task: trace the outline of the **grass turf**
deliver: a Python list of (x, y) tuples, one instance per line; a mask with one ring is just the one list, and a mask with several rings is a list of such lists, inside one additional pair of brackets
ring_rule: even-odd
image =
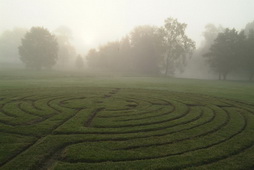
[(9, 71), (3, 70), (0, 74), (0, 145), (0, 169), (133, 169), (250, 169), (254, 167), (253, 159), (254, 155), (254, 88), (253, 83), (236, 81), (222, 81), (179, 79), (156, 77), (117, 77), (107, 76), (95, 77), (87, 74), (79, 73), (47, 72)]

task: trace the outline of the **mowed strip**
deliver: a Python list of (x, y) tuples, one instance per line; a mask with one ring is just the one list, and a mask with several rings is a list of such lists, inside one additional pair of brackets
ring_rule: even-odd
[(246, 156), (246, 162), (236, 167), (248, 169), (254, 166), (248, 157), (253, 157), (254, 133), (254, 106), (244, 103), (221, 98), (185, 93), (156, 90), (110, 88), (81, 88), (75, 89), (75, 94), (71, 88), (64, 88), (64, 90), (56, 90), (49, 88), (39, 92), (35, 92), (31, 97), (21, 93), (15, 97), (6, 95), (1, 99), (0, 116), (0, 132), (5, 139), (1, 141), (0, 169), (82, 169), (86, 168), (109, 169), (140, 169), (149, 168), (153, 169), (160, 168), (170, 169), (189, 168), (211, 168), (227, 168), (232, 167)]

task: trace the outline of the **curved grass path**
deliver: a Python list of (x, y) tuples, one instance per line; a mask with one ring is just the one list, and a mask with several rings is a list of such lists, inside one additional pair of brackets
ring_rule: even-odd
[(10, 96), (8, 91), (4, 91), (0, 99), (0, 169), (254, 169), (254, 109), (253, 105), (221, 98), (212, 97), (204, 95), (156, 90), (113, 88), (66, 88), (46, 88), (42, 91), (24, 90)]

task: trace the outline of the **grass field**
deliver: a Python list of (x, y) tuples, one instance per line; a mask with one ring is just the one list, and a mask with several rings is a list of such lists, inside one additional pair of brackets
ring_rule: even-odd
[(107, 76), (94, 77), (92, 74), (59, 72), (53, 71), (30, 72), (21, 70), (12, 71), (0, 70), (0, 169), (254, 169), (254, 84), (249, 82), (200, 80), (157, 77), (129, 77)]

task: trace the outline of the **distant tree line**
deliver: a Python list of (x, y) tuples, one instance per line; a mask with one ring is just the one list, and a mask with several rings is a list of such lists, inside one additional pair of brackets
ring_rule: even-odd
[(204, 57), (206, 57), (209, 64), (214, 71), (218, 73), (220, 81), (221, 79), (225, 80), (228, 74), (234, 72), (241, 72), (247, 74), (250, 80), (252, 80), (254, 75), (254, 29), (249, 29), (248, 32), (242, 31), (239, 32), (233, 29), (226, 28), (223, 32), (219, 33), (217, 37), (211, 45), (207, 53), (204, 54)]
[[(200, 73), (206, 69), (205, 62), (209, 64), (208, 70), (210, 68), (218, 75), (219, 79), (225, 80), (230, 74), (241, 73), (253, 81), (254, 75), (254, 21), (246, 25), (245, 30), (239, 31), (232, 29), (215, 26), (211, 24), (207, 25), (203, 34), (205, 40), (199, 48), (195, 50), (195, 44), (190, 38), (188, 38), (185, 32), (187, 25), (173, 18), (165, 19), (164, 26), (158, 27), (146, 25), (135, 27), (132, 31), (119, 41), (113, 41), (101, 46), (97, 49), (91, 49), (86, 56), (88, 66), (105, 71), (132, 73), (136, 73), (144, 75), (158, 75), (163, 74), (166, 76), (171, 76), (178, 72), (183, 72), (187, 63), (187, 59), (195, 51), (196, 60), (193, 60), (200, 66)], [(56, 65), (60, 68), (72, 64), (79, 69), (83, 68), (85, 64), (82, 56), (77, 54), (74, 47), (70, 44), (71, 32), (67, 27), (62, 26), (55, 30), (54, 34), (49, 32), (46, 28), (40, 27), (33, 27), (28, 31), (24, 29), (16, 28), (11, 31), (5, 31), (0, 37), (0, 60), (16, 62), (18, 57), (28, 68), (37, 69), (46, 69), (51, 68)]]
[(147, 25), (143, 26), (138, 26), (133, 30), (125, 37), (119, 41), (110, 42), (105, 45), (101, 46), (98, 50), (92, 48), (87, 55), (88, 65), (91, 67), (104, 70), (118, 72), (132, 72), (151, 75), (165, 74), (166, 75), (174, 75), (175, 71), (183, 71), (184, 67), (186, 64), (186, 57), (190, 56), (195, 48), (195, 43), (185, 34), (186, 24), (178, 22), (177, 19), (167, 18), (163, 27), (156, 27)]

